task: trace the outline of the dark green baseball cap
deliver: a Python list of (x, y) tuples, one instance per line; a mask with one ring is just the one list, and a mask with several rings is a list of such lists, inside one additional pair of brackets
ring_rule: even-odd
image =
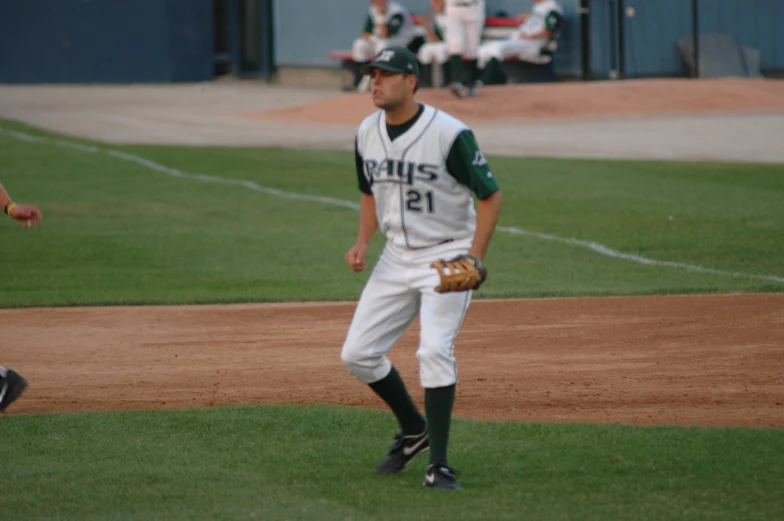
[(420, 73), (418, 61), (414, 54), (408, 49), (404, 47), (395, 46), (381, 50), (373, 59), (371, 63), (364, 65), (361, 69), (362, 74), (369, 74), (374, 67), (395, 73), (412, 74), (419, 78)]

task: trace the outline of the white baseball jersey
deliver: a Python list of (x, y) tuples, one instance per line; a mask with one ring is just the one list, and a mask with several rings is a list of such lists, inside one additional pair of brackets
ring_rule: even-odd
[(462, 122), (431, 106), (420, 104), (421, 108), (417, 116), (405, 125), (394, 127), (387, 125), (384, 112), (379, 111), (367, 117), (358, 128), (356, 138), (356, 164), (360, 191), (374, 196), (379, 227), (394, 245), (412, 249), (425, 248), (449, 241), (471, 240), (475, 231), (476, 217), (472, 193), (482, 200), (499, 189), (496, 181), (469, 128)]
[(438, 14), (433, 17), (433, 26), (434, 32), (436, 36), (440, 37), (442, 41), (446, 41), (447, 35), (447, 16), (444, 14)]
[(534, 5), (530, 14), (518, 28), (517, 34), (528, 35), (535, 34), (546, 29), (553, 30), (557, 25), (563, 16), (563, 11), (560, 5), (554, 0), (545, 0)]

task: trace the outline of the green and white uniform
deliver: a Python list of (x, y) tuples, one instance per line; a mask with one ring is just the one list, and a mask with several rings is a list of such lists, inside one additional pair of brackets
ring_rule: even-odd
[(433, 19), (433, 32), (440, 41), (434, 42), (426, 42), (420, 49), (418, 55), (419, 61), (424, 64), (442, 64), (449, 60), (449, 48), (446, 36), (448, 31), (447, 22), (447, 18), (445, 14), (436, 14)]
[[(385, 12), (381, 13), (375, 5), (370, 5), (363, 32), (371, 34), (371, 39), (359, 38), (354, 41), (352, 52), (354, 60), (358, 62), (370, 61), (376, 54), (385, 48), (393, 46), (399, 46), (406, 47), (420, 32), (413, 22), (409, 11), (396, 1), (389, 1)], [(385, 25), (387, 29), (387, 38), (382, 38), (378, 31), (378, 25)]]
[(543, 37), (523, 40), (519, 39), (520, 35), (534, 35), (546, 29), (552, 31), (558, 29), (563, 23), (563, 10), (556, 0), (545, 0), (534, 5), (530, 14), (510, 38), (504, 40), (488, 42), (479, 47), (479, 65), (481, 69), (494, 58), (501, 62), (508, 56), (518, 55), (522, 58), (528, 57), (535, 58), (540, 56), (542, 47), (548, 42), (549, 37)]
[(471, 248), (476, 225), (476, 214), (473, 197), (484, 199), (500, 189), (469, 127), (460, 121), (433, 107), (422, 104), (419, 113), (408, 123), (396, 127), (386, 124), (384, 112), (379, 111), (366, 118), (358, 128), (355, 149), (358, 186), (361, 192), (374, 196), (379, 227), (388, 240), (361, 296), (342, 351), (342, 360), (356, 378), (365, 383), (373, 383), (387, 376), (392, 367), (386, 355), (419, 312), (421, 327), (419, 351), (421, 385), (426, 388), (449, 386), (457, 382), (457, 369), (453, 343), (470, 303), (472, 291), (438, 294), (433, 290), (439, 284), (439, 274), (429, 265), (435, 260), (467, 253)]

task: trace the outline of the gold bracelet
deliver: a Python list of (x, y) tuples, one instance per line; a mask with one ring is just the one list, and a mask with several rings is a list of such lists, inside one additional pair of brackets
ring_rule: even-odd
[(10, 212), (17, 206), (19, 206), (17, 204), (13, 202), (9, 202), (5, 207), (4, 210), (6, 214), (10, 216)]

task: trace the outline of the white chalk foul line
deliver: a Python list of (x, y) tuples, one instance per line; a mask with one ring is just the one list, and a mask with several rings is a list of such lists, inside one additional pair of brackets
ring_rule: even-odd
[(287, 192), (277, 189), (263, 186), (248, 180), (230, 179), (200, 174), (191, 174), (159, 164), (136, 155), (116, 150), (96, 147), (63, 140), (54, 140), (0, 128), (0, 134), (4, 134), (24, 141), (40, 143), (46, 143), (90, 153), (107, 155), (138, 164), (150, 169), (175, 177), (212, 183), (237, 186), (279, 197), (305, 201), (319, 202), (359, 210), (359, 204), (354, 202), (336, 199), (328, 197)]
[[(270, 195), (289, 199), (314, 202), (358, 210), (359, 203), (323, 196), (317, 196), (285, 191), (260, 185), (248, 180), (230, 179), (200, 174), (192, 174), (162, 165), (133, 154), (111, 149), (105, 149), (64, 140), (55, 140), (0, 128), (0, 133), (28, 142), (45, 143), (95, 154), (104, 154), (141, 165), (152, 170), (180, 178), (219, 184), (238, 186)], [(661, 261), (618, 251), (596, 242), (561, 237), (508, 226), (498, 226), (498, 231), (511, 234), (536, 238), (586, 248), (605, 256), (634, 262), (646, 265), (676, 268), (702, 273), (741, 278), (764, 280), (773, 282), (784, 283), (784, 277), (751, 274), (714, 269), (697, 265), (668, 261)]]
[(507, 233), (532, 237), (587, 248), (605, 256), (636, 262), (641, 264), (676, 268), (703, 273), (743, 278), (756, 279), (784, 283), (784, 277), (751, 274), (714, 269), (701, 266), (669, 261), (656, 260), (633, 254), (625, 253), (612, 249), (599, 243), (570, 238), (565, 238), (517, 228), (500, 226), (498, 229)]

